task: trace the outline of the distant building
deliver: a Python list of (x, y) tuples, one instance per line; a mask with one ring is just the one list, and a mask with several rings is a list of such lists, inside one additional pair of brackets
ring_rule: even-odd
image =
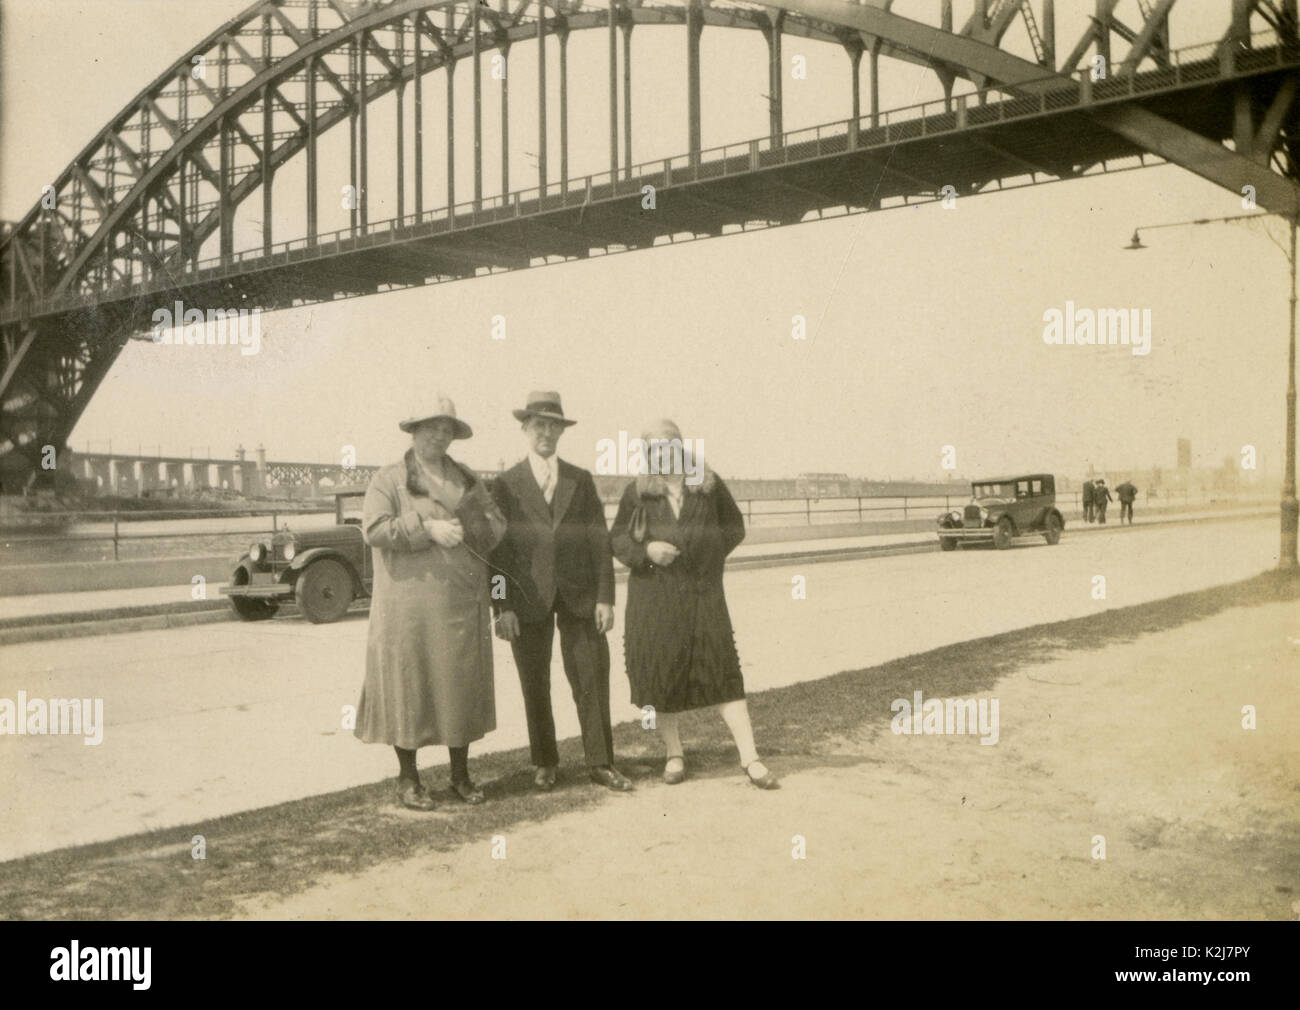
[(796, 496), (813, 498), (826, 497), (840, 497), (849, 494), (850, 481), (846, 473), (801, 473), (796, 478)]

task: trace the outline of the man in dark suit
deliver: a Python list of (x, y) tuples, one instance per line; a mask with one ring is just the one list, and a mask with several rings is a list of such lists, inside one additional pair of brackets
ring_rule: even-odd
[(497, 635), (511, 642), (524, 698), (536, 787), (544, 791), (555, 787), (558, 756), (550, 693), (550, 674), (554, 631), (558, 624), (563, 664), (577, 707), (591, 780), (618, 791), (629, 791), (633, 784), (614, 767), (609, 692), (609, 650), (605, 636), (614, 626), (614, 585), (612, 556), (604, 511), (591, 473), (559, 459), (555, 450), (561, 434), (576, 421), (565, 418), (559, 394), (550, 390), (530, 392), (525, 409), (512, 411), (522, 426), (529, 446), (527, 458), (505, 472), (494, 486), (494, 495), (508, 522), (506, 537), (492, 555), (493, 564), (505, 575), (504, 598), (493, 601), (498, 610)]
[(1082, 486), (1081, 504), (1083, 508), (1085, 521), (1091, 524), (1094, 520), (1095, 496), (1095, 486), (1093, 481), (1085, 481)]
[(1105, 524), (1108, 503), (1114, 500), (1103, 478), (1098, 478), (1095, 483), (1093, 494), (1096, 517), (1099, 524)]
[(1133, 506), (1138, 490), (1130, 480), (1126, 480), (1116, 488), (1116, 494), (1121, 505), (1121, 525), (1127, 516), (1129, 526), (1133, 524)]

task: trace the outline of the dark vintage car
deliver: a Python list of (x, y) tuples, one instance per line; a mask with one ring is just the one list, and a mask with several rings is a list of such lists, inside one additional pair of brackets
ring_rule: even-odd
[(956, 550), (959, 545), (973, 542), (991, 542), (997, 549), (1006, 549), (1019, 537), (1042, 535), (1048, 544), (1058, 544), (1064, 525), (1062, 515), (1055, 506), (1054, 476), (1050, 474), (1032, 474), (1021, 476), (978, 480), (971, 483), (971, 501), (963, 508), (945, 512), (938, 520), (940, 547), (946, 551)]
[(270, 619), (284, 602), (296, 602), (303, 615), (313, 623), (330, 623), (342, 617), (353, 600), (371, 595), (374, 572), (370, 548), (364, 543), (361, 527), (365, 485), (339, 487), (334, 491), (336, 526), (303, 531), (281, 529), (266, 542), (255, 542), (238, 561), (229, 584), (220, 588), (239, 618), (250, 621)]

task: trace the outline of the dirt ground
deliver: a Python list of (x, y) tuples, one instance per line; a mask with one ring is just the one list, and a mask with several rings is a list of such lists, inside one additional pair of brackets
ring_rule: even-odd
[[(1300, 691), (1300, 610), (1293, 601), (1240, 607), (1089, 651), (1045, 652), (1043, 662), (1024, 664), (976, 694), (999, 702), (999, 741), (990, 747), (971, 735), (895, 735), (886, 710), (804, 753), (773, 757), (769, 764), (783, 779), (783, 789), (765, 794), (748, 786), (739, 772), (714, 768), (674, 788), (644, 777), (633, 794), (604, 796), (590, 807), (522, 823), (446, 851), (425, 850), (351, 874), (328, 874), (295, 895), (261, 895), (239, 902), (237, 917), (264, 919), (371, 918), (740, 918), (1300, 919)], [(1254, 705), (1257, 729), (1244, 729), (1242, 708)], [(1105, 839), (1105, 859), (1094, 858), (1097, 835)], [(801, 837), (807, 858), (793, 858)]]

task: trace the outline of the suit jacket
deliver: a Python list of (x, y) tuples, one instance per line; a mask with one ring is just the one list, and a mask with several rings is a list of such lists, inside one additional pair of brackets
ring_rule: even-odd
[(590, 472), (560, 460), (552, 506), (548, 506), (526, 458), (505, 472), (493, 485), (493, 496), (507, 520), (507, 533), (491, 557), (495, 567), (506, 576), (505, 598), (492, 600), (498, 611), (515, 612), (522, 622), (543, 621), (558, 599), (574, 616), (591, 617), (596, 603), (614, 604), (614, 575), (609, 536), (602, 505)]

